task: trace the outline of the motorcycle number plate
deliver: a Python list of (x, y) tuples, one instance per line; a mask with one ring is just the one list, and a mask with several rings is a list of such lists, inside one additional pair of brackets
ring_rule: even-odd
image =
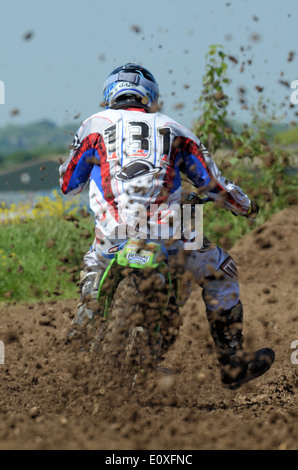
[(147, 254), (141, 251), (142, 252), (137, 252), (134, 250), (130, 251), (127, 252), (126, 259), (130, 262), (139, 263), (144, 265), (148, 263), (149, 262), (152, 255), (153, 254)]

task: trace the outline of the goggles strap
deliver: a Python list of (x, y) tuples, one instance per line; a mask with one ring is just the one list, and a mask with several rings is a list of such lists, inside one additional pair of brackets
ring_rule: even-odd
[(159, 91), (159, 88), (157, 84), (137, 74), (125, 72), (119, 72), (118, 74), (114, 74), (108, 77), (104, 84), (104, 89), (112, 83), (114, 82), (121, 81), (125, 81), (138, 85), (138, 84), (151, 89), (158, 95)]

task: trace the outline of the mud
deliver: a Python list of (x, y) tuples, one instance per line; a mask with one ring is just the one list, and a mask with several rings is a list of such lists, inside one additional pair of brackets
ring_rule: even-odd
[(195, 290), (182, 312), (183, 323), (178, 339), (166, 356), (163, 366), (175, 370), (172, 374), (155, 371), (140, 379), (132, 391), (128, 382), (117, 380), (117, 374), (105, 373), (94, 355), (90, 355), (78, 341), (66, 342), (66, 338), (76, 306), (77, 300), (32, 304), (0, 304), (0, 339), (5, 345), (5, 363), (0, 365), (0, 449), (50, 449), (159, 450), (244, 450), (296, 450), (298, 430), (297, 417), (298, 356), (291, 344), (298, 339), (297, 287), (298, 281), (297, 207), (276, 214), (273, 219), (238, 242), (230, 252), (238, 265), (242, 301), (244, 306), (244, 349), (252, 350), (262, 347), (272, 347), (276, 353), (276, 359), (271, 369), (263, 376), (235, 391), (224, 389), (219, 380), (219, 371), (199, 289)]

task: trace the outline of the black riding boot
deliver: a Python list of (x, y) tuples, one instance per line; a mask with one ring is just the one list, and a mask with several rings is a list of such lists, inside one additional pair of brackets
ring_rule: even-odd
[(220, 367), (221, 379), (223, 385), (233, 390), (238, 388), (244, 383), (254, 379), (266, 372), (271, 366), (274, 361), (275, 355), (274, 351), (268, 348), (264, 348), (252, 353), (248, 353), (244, 351), (242, 346), (243, 342), (242, 328), (243, 318), (243, 309), (240, 301), (232, 309), (218, 313), (218, 312), (207, 311), (207, 316), (210, 326), (211, 334), (215, 343)]

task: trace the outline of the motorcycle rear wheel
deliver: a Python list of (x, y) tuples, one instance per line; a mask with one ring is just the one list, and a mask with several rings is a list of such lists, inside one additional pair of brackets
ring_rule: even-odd
[(115, 293), (112, 307), (107, 322), (105, 338), (105, 353), (107, 360), (119, 369), (124, 372), (130, 369), (136, 369), (150, 365), (152, 359), (149, 341), (149, 334), (148, 325), (146, 321), (146, 298), (140, 293), (138, 288), (139, 280), (136, 275), (130, 274), (120, 282)]

